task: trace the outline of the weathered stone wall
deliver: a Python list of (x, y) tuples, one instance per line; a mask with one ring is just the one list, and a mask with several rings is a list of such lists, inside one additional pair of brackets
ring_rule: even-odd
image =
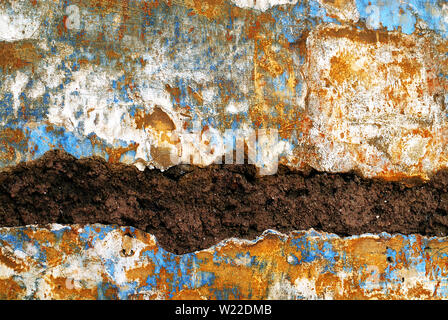
[(347, 1), (218, 1), (79, 1), (5, 1), (0, 6), (2, 26), (0, 47), (1, 165), (6, 166), (38, 157), (51, 148), (61, 148), (78, 157), (99, 155), (112, 162), (120, 161), (146, 167), (166, 168), (173, 165), (173, 153), (186, 159), (193, 155), (193, 162), (206, 165), (221, 158), (232, 135), (225, 130), (234, 130), (234, 134), (246, 137), (257, 129), (278, 130), (278, 139), (258, 143), (252, 160), (260, 167), (272, 167), (277, 155), (282, 163), (298, 167), (310, 165), (316, 169), (335, 172), (355, 170), (367, 177), (382, 177), (395, 180), (405, 176), (415, 176), (426, 179), (435, 171), (447, 165), (447, 62), (448, 6), (438, 1), (383, 2)]
[[(111, 162), (135, 164), (142, 171), (145, 167), (166, 169), (174, 164), (173, 155), (192, 157), (195, 164), (207, 165), (221, 158), (234, 135), (253, 137), (254, 130), (277, 130), (278, 136), (268, 135), (249, 148), (252, 161), (262, 168), (275, 170), (276, 160), (299, 169), (309, 165), (321, 171), (340, 172), (355, 170), (363, 176), (399, 180), (405, 177), (429, 178), (436, 170), (447, 167), (448, 38), (448, 6), (444, 1), (310, 0), (185, 0), (147, 1), (131, 0), (9, 1), (0, 2), (0, 162), (2, 168), (42, 156), (49, 149), (62, 149), (78, 157), (97, 155)], [(365, 298), (447, 298), (447, 239), (383, 234), (340, 238), (330, 234), (297, 231), (285, 236), (268, 230), (256, 242), (232, 239), (206, 250), (177, 256), (163, 250), (152, 235), (130, 228), (99, 225), (0, 228), (0, 298), (74, 299), (99, 298), (139, 299), (164, 298), (222, 299)]]
[(46, 227), (0, 228), (0, 298), (5, 299), (348, 299), (446, 299), (448, 294), (447, 241), (441, 239), (387, 234), (356, 236), (344, 238), (311, 230), (307, 232), (294, 232), (288, 235), (267, 231), (254, 241), (230, 239), (209, 249), (178, 256), (171, 254), (159, 246), (153, 236), (132, 228), (100, 225), (76, 226), (63, 226), (54, 224)]

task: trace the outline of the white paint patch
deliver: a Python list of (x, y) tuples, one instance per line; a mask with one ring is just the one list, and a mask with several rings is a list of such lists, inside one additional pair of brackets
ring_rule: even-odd
[(241, 8), (249, 8), (263, 11), (263, 12), (275, 6), (282, 5), (287, 5), (296, 4), (298, 0), (232, 0), (232, 2), (236, 5)]
[(116, 281), (119, 286), (127, 282), (126, 271), (140, 265), (140, 252), (147, 246), (142, 242), (133, 238), (130, 239), (130, 244), (134, 253), (129, 256), (123, 257), (119, 254), (123, 249), (125, 236), (122, 235), (120, 230), (115, 230), (108, 233), (103, 239), (96, 242), (94, 248), (90, 250), (100, 257), (105, 264), (114, 264), (113, 274), (108, 275)]
[(354, 23), (358, 22), (360, 15), (356, 5), (356, 0), (345, 1), (342, 3), (338, 2), (336, 6), (334, 2), (318, 0), (320, 4), (327, 10), (327, 14), (333, 16), (337, 16), (338, 19), (342, 21), (346, 21)]
[(44, 6), (47, 1), (39, 1), (38, 7), (33, 7), (31, 9), (28, 1), (23, 1), (11, 0), (0, 3), (0, 41), (7, 41), (9, 42), (32, 38), (36, 36), (39, 28), (43, 20), (44, 14)]
[[(420, 166), (424, 159), (433, 159), (433, 164), (444, 158), (442, 142), (447, 133), (447, 124), (445, 112), (442, 104), (435, 100), (427, 85), (434, 76), (428, 72), (431, 68), (426, 40), (420, 37), (401, 35), (403, 43), (416, 43), (414, 52), (402, 50), (401, 44), (379, 42), (371, 44), (344, 37), (327, 36), (319, 31), (323, 26), (313, 31), (307, 41), (308, 51), (312, 52), (306, 68), (307, 82), (309, 86), (309, 111), (313, 124), (310, 134), (312, 144), (316, 146), (319, 157), (308, 163), (321, 171), (342, 172), (358, 169), (367, 177), (377, 176), (386, 170), (401, 172), (405, 170), (407, 174), (426, 176), (434, 168)], [(410, 63), (413, 67), (410, 72), (407, 67)], [(334, 25), (334, 29), (344, 28)]]
[(234, 259), (233, 261), (236, 265), (240, 266), (244, 266), (249, 267), (251, 266), (252, 258), (249, 253), (247, 253), (244, 255)]
[(2, 263), (0, 263), (0, 279), (7, 279), (11, 277), (15, 274), (15, 271), (11, 268)]
[(38, 80), (34, 85), (30, 91), (30, 96), (32, 99), (36, 99), (42, 96), (45, 92), (45, 87), (42, 82)]
[(28, 82), (29, 78), (26, 74), (19, 71), (18, 71), (15, 78), (13, 82), (10, 86), (13, 95), (14, 101), (14, 111), (16, 115), (18, 109), (20, 105), (19, 97), (22, 92), (23, 89)]
[(230, 101), (226, 108), (226, 110), (228, 113), (235, 114), (245, 112), (247, 112), (249, 108), (249, 106), (247, 102), (238, 102), (231, 100), (233, 101)]
[(314, 300), (318, 299), (315, 287), (315, 281), (311, 281), (310, 279), (304, 278), (297, 278), (294, 283), (294, 290), (295, 294), (299, 296), (306, 297), (307, 299)]
[(294, 300), (302, 297), (298, 293), (295, 286), (288, 279), (287, 280), (283, 274), (280, 279), (272, 283), (268, 288), (269, 292), (268, 293), (267, 300)]

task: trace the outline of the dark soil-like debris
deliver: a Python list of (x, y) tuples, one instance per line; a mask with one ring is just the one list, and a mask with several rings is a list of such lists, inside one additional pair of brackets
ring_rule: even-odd
[(132, 226), (155, 235), (162, 246), (169, 251), (179, 254), (207, 248), (229, 237), (253, 239), (267, 229), (273, 229), (283, 232), (313, 228), (317, 230), (334, 233), (343, 236), (356, 234), (380, 232), (445, 236), (448, 232), (448, 171), (439, 171), (426, 183), (422, 183), (409, 187), (402, 183), (364, 179), (353, 173), (333, 174), (314, 171), (303, 172), (281, 167), (276, 175), (258, 177), (254, 165), (213, 165), (205, 168), (183, 165), (170, 168), (164, 172), (149, 169), (140, 171), (132, 165), (110, 164), (99, 158), (77, 159), (66, 153), (57, 150), (48, 152), (41, 158), (0, 172), (0, 226), (17, 226), (52, 223), (69, 224), (81, 224), (96, 223)]

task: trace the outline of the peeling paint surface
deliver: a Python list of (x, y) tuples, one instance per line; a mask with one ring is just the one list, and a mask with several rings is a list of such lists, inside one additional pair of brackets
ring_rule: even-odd
[(253, 241), (234, 239), (227, 240), (209, 249), (182, 255), (171, 254), (159, 246), (154, 236), (132, 228), (100, 225), (72, 226), (52, 224), (45, 227), (0, 228), (0, 293), (2, 299), (446, 299), (448, 292), (448, 248), (446, 238), (427, 238), (416, 235), (407, 236), (386, 234), (354, 236), (345, 238), (312, 230), (292, 233), (285, 235), (269, 230)]
[[(298, 168), (309, 166), (328, 172), (356, 171), (365, 177), (398, 180), (407, 177), (429, 178), (436, 170), (448, 167), (448, 3), (436, 0), (204, 0), (12, 0), (0, 2), (0, 169), (40, 157), (50, 149), (63, 149), (78, 158), (96, 155), (109, 161), (132, 164), (142, 170), (146, 167), (164, 169), (174, 165), (172, 154), (192, 157), (195, 164), (210, 165), (228, 151), (223, 144), (238, 134), (248, 138), (254, 130), (277, 130), (279, 139), (256, 140), (258, 153), (252, 159), (258, 167), (271, 167), (278, 157), (281, 163)], [(0, 228), (0, 299), (411, 299), (447, 299), (447, 238), (377, 234), (344, 238), (312, 231), (299, 231), (284, 235), (268, 230), (255, 241), (231, 239), (207, 250), (176, 256), (162, 249), (153, 236), (132, 228), (98, 225), (52, 225), (45, 227)]]
[[(255, 145), (259, 153), (252, 159), (258, 167), (271, 166), (278, 157), (281, 163), (300, 168), (309, 165), (319, 170), (335, 172), (354, 170), (367, 177), (381, 177), (393, 180), (414, 176), (426, 179), (435, 171), (447, 167), (447, 61), (448, 5), (437, 1), (340, 1), (310, 0), (228, 1), (222, 0), (194, 1), (101, 1), (78, 0), (74, 1), (5, 1), (0, 6), (0, 110), (0, 165), (4, 167), (37, 158), (50, 149), (61, 148), (77, 157), (97, 155), (109, 161), (134, 164), (142, 170), (146, 167), (165, 169), (175, 164), (171, 155), (180, 155), (196, 164), (206, 165), (219, 160), (228, 151), (222, 144), (237, 135), (248, 137), (254, 129), (278, 130), (278, 139)], [(10, 131), (22, 131), (10, 139)]]

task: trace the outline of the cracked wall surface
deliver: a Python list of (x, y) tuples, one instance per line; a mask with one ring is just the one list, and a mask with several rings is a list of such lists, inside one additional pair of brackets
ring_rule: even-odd
[(0, 298), (6, 299), (265, 299), (446, 299), (448, 293), (447, 260), (447, 239), (412, 236), (392, 235), (385, 233), (341, 238), (332, 234), (320, 233), (313, 230), (282, 234), (269, 229), (253, 241), (231, 238), (208, 249), (181, 255), (174, 255), (161, 248), (153, 236), (133, 228), (101, 225), (97, 224), (84, 226), (75, 225), (67, 226), (54, 224), (38, 227), (0, 228)]
[(171, 155), (180, 155), (182, 161), (194, 155), (193, 163), (203, 165), (219, 161), (226, 151), (224, 144), (233, 138), (231, 134), (247, 137), (254, 129), (277, 130), (278, 139), (255, 144), (258, 153), (253, 160), (259, 167), (271, 167), (278, 156), (279, 162), (299, 168), (309, 165), (319, 170), (334, 172), (357, 171), (367, 177), (379, 177), (395, 180), (405, 177), (429, 178), (438, 169), (446, 167), (447, 103), (447, 5), (441, 2), (405, 2), (321, 1), (177, 1), (80, 1), (39, 1), (35, 2), (5, 1), (0, 7), (2, 25), (0, 66), (2, 70), (0, 80), (1, 166), (8, 166), (39, 157), (49, 149), (60, 148), (78, 157), (98, 155), (112, 162), (133, 163), (142, 170), (146, 167), (165, 169), (175, 164)]

